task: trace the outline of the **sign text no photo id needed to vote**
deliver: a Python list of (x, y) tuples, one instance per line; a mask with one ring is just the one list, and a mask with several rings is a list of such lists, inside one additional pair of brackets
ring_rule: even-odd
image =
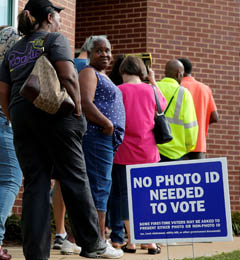
[(190, 242), (213, 241), (228, 241), (232, 240), (232, 232), (228, 182), (227, 165), (226, 158), (180, 161), (166, 163), (135, 165), (127, 166), (130, 226), (131, 230), (131, 241), (136, 243), (151, 242)]

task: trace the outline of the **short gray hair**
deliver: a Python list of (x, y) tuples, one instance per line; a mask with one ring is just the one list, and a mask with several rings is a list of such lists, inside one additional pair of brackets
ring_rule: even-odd
[(85, 52), (87, 52), (87, 46), (89, 38), (87, 38), (84, 43), (81, 47), (80, 49), (80, 53)]
[[(91, 36), (88, 38), (86, 40), (84, 44), (85, 45), (86, 43), (86, 51), (89, 53), (91, 53), (93, 49), (96, 42), (102, 41), (106, 42), (107, 46), (108, 44), (111, 51), (111, 45), (109, 41), (106, 36), (102, 35), (98, 35), (96, 36)], [(81, 50), (83, 48), (82, 46)]]

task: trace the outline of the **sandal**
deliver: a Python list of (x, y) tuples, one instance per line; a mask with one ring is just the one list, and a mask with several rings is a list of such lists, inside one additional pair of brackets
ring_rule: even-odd
[(159, 245), (155, 245), (158, 247), (154, 248), (149, 248), (148, 250), (148, 254), (155, 255), (156, 254), (160, 254), (161, 250), (161, 247)]
[(10, 260), (11, 259), (11, 255), (9, 255), (7, 249), (0, 249), (0, 260)]
[(136, 253), (136, 249), (131, 249), (127, 248), (127, 244), (126, 244), (120, 248), (122, 249), (122, 250), (127, 253)]

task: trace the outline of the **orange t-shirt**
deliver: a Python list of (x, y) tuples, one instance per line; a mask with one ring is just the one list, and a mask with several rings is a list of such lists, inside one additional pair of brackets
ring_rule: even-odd
[(206, 152), (206, 140), (208, 129), (211, 113), (217, 109), (214, 101), (211, 89), (206, 85), (196, 80), (193, 77), (189, 76), (188, 77), (184, 77), (181, 82), (181, 85), (189, 90), (192, 95), (195, 107), (197, 118), (199, 129), (197, 143), (196, 148), (192, 151), (195, 152)]

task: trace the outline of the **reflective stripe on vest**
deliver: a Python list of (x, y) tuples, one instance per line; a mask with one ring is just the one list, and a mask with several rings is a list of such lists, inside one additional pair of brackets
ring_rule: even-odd
[(182, 102), (184, 94), (184, 88), (180, 86), (177, 98), (175, 110), (174, 115), (174, 117), (172, 118), (167, 117), (167, 118), (169, 122), (170, 123), (184, 126), (184, 128), (190, 128), (194, 127), (198, 125), (197, 121), (195, 121), (188, 123), (184, 124), (183, 120), (180, 120), (179, 117), (182, 104)]

